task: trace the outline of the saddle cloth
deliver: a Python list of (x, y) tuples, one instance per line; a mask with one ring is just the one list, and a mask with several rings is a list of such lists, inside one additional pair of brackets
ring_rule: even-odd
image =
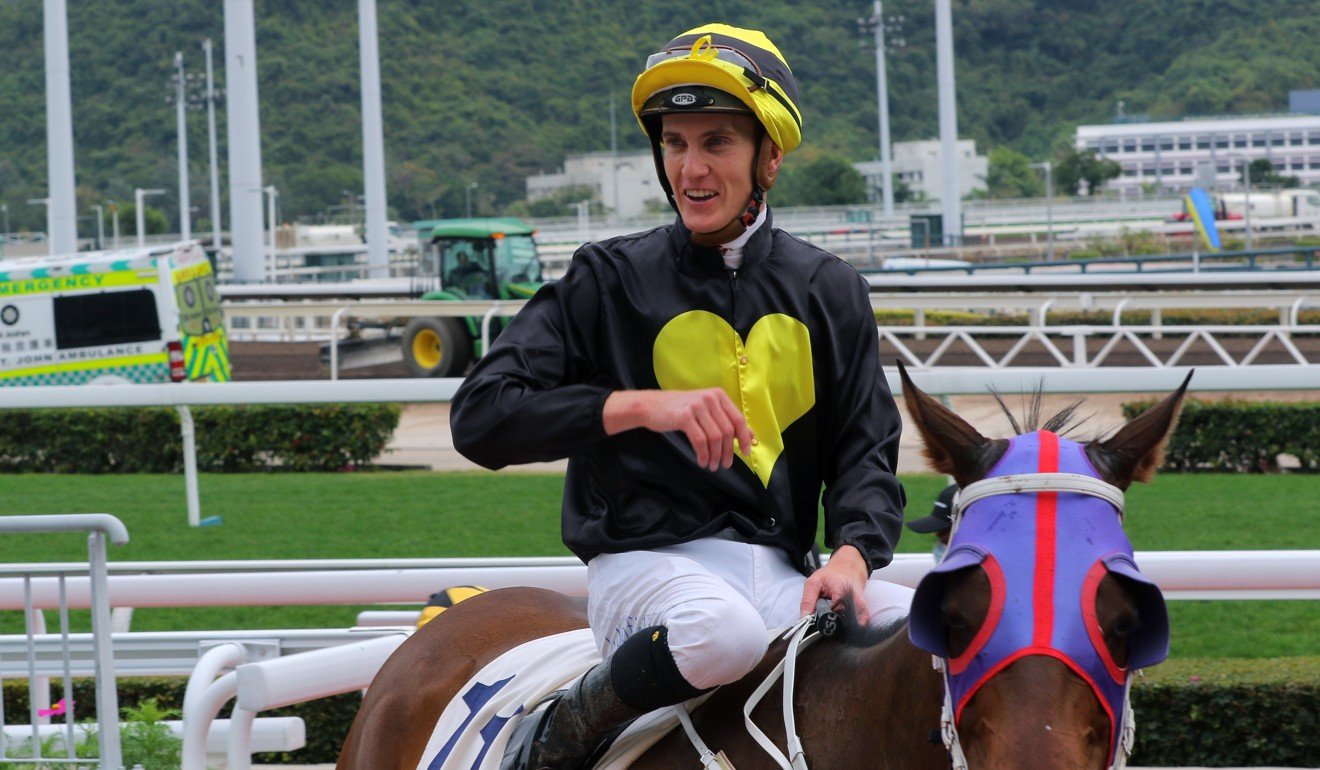
[[(534, 640), (514, 648), (489, 663), (468, 681), (443, 712), (426, 746), (418, 770), (497, 770), (506, 746), (514, 717), (531, 709), (547, 695), (566, 686), (601, 660), (593, 635), (587, 628)], [(632, 724), (619, 738), (597, 766), (598, 770), (625, 768), (678, 724), (677, 714), (670, 707), (646, 715)]]

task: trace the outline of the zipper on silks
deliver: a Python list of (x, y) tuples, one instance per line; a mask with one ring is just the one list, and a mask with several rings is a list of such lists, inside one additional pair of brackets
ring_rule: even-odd
[(731, 309), (729, 322), (731, 327), (737, 329), (736, 315), (738, 292), (738, 285), (737, 280), (739, 271), (736, 269), (730, 271), (731, 303)]

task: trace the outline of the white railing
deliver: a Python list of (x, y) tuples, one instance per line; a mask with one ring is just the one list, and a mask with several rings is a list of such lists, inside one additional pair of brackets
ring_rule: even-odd
[[(257, 743), (252, 736), (259, 712), (364, 688), (411, 629), (379, 628), (347, 631), (229, 631), (115, 636), (115, 656), (136, 672), (176, 673), (187, 659), (193, 663), (184, 705), (184, 770), (202, 770), (206, 752), (218, 749), (212, 721), (226, 702), (236, 698), (236, 707), (224, 736), (230, 770), (246, 769)], [(586, 592), (586, 568), (574, 557), (537, 558), (184, 562), (118, 564), (110, 579), (109, 596), (116, 606), (202, 606), (318, 604), (419, 604), (440, 585), (480, 584), (491, 588), (532, 585), (582, 597)], [(1320, 599), (1320, 551), (1239, 551), (1197, 552), (1142, 551), (1135, 559), (1170, 599)], [(0, 580), (0, 608), (59, 606), (53, 577), (34, 577), (26, 592), (16, 579)], [(900, 554), (878, 574), (893, 582), (913, 587), (935, 563), (930, 554)], [(90, 586), (71, 580), (67, 588), (67, 606), (78, 607), (89, 598)], [(156, 647), (163, 660), (153, 666), (141, 657), (149, 637), (169, 637), (169, 644)], [(0, 636), (0, 665), (10, 661), (9, 648), (19, 640)], [(281, 646), (281, 639), (300, 638), (305, 644), (315, 636), (312, 645), (299, 650)], [(42, 660), (56, 653), (56, 639), (43, 639)], [(64, 655), (85, 658), (85, 650), (76, 646)], [(42, 565), (50, 573), (62, 565)], [(0, 670), (5, 677), (23, 672)]]
[[(106, 542), (121, 545), (128, 543), (128, 532), (120, 520), (107, 514), (0, 516), (0, 535), (70, 532), (88, 533), (88, 563), (68, 565), (54, 572), (31, 565), (5, 565), (0, 568), (0, 580), (17, 587), (22, 595), (10, 609), (24, 610), (23, 656), (28, 684), (32, 758), (53, 765), (84, 765), (93, 762), (103, 770), (121, 770), (121, 753), (114, 662), (110, 636), (111, 624), (107, 583)], [(98, 730), (98, 758), (79, 758), (74, 731), (70, 659), (68, 655), (69, 619), (68, 585), (73, 582), (81, 583), (86, 599), (78, 606), (91, 608), (92, 626), (90, 655), (94, 679)], [(49, 674), (57, 674), (63, 679), (64, 724), (59, 734), (63, 737), (66, 758), (43, 759), (39, 729), (45, 718), (39, 707), (50, 705)], [(45, 631), (45, 622), (38, 609), (58, 609), (61, 646), (65, 651), (54, 671), (44, 676), (38, 674), (34, 638)], [(41, 572), (50, 575), (40, 579), (52, 589), (42, 602), (33, 599), (34, 574)], [(22, 761), (10, 756), (4, 741), (0, 739), (0, 764)], [(3, 696), (0, 692), (0, 726), (3, 722)]]
[[(1263, 290), (1130, 292), (1106, 291), (1052, 291), (1040, 293), (970, 291), (942, 291), (903, 293), (873, 292), (870, 297), (872, 310), (913, 310), (915, 327), (923, 327), (928, 311), (949, 310), (1029, 313), (1032, 323), (1045, 325), (1050, 311), (1103, 311), (1112, 313), (1114, 327), (1123, 325), (1123, 312), (1150, 310), (1150, 326), (1162, 327), (1162, 312), (1174, 309), (1219, 309), (1266, 310), (1279, 313), (1279, 323), (1297, 325), (1301, 310), (1320, 306), (1320, 288), (1288, 291)], [(331, 345), (332, 375), (336, 371), (337, 341), (348, 335), (348, 319), (375, 319), (398, 326), (398, 319), (417, 317), (481, 317), (487, 343), (490, 317), (515, 315), (526, 303), (520, 300), (474, 300), (454, 302), (378, 299), (349, 301), (309, 299), (285, 301), (226, 301), (223, 306), (227, 331), (231, 340), (317, 341)]]

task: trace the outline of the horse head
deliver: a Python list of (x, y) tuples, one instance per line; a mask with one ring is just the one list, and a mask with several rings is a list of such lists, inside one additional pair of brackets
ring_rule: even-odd
[(943, 670), (946, 694), (942, 730), (956, 767), (1081, 769), (1123, 768), (1134, 729), (1127, 695), (1133, 671), (1160, 662), (1168, 655), (1168, 622), (1161, 591), (1137, 570), (1131, 545), (1122, 529), (1123, 491), (1134, 481), (1148, 481), (1162, 461), (1163, 448), (1175, 424), (1190, 375), (1175, 392), (1104, 439), (1081, 443), (1056, 435), (1072, 410), (1008, 439), (990, 439), (915, 386), (900, 365), (904, 399), (933, 469), (951, 475), (960, 487), (949, 550), (942, 562), (922, 579), (913, 601), (908, 634), (916, 646), (932, 653)]

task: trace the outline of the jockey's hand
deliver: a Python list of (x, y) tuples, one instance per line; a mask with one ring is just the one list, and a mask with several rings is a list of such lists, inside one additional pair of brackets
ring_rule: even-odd
[(845, 597), (851, 596), (854, 602), (858, 624), (866, 624), (870, 618), (864, 595), (868, 574), (866, 563), (859, 551), (853, 545), (844, 545), (834, 551), (824, 566), (813, 573), (807, 578), (800, 607), (800, 617), (814, 613), (817, 600), (823, 598), (830, 600), (834, 609), (842, 609)]
[(650, 390), (616, 391), (606, 399), (603, 416), (605, 431), (610, 435), (637, 428), (660, 432), (680, 431), (684, 434), (695, 451), (697, 464), (711, 471), (730, 467), (733, 463), (735, 438), (739, 449), (745, 456), (750, 450), (754, 437), (743, 414), (721, 387), (683, 391)]

